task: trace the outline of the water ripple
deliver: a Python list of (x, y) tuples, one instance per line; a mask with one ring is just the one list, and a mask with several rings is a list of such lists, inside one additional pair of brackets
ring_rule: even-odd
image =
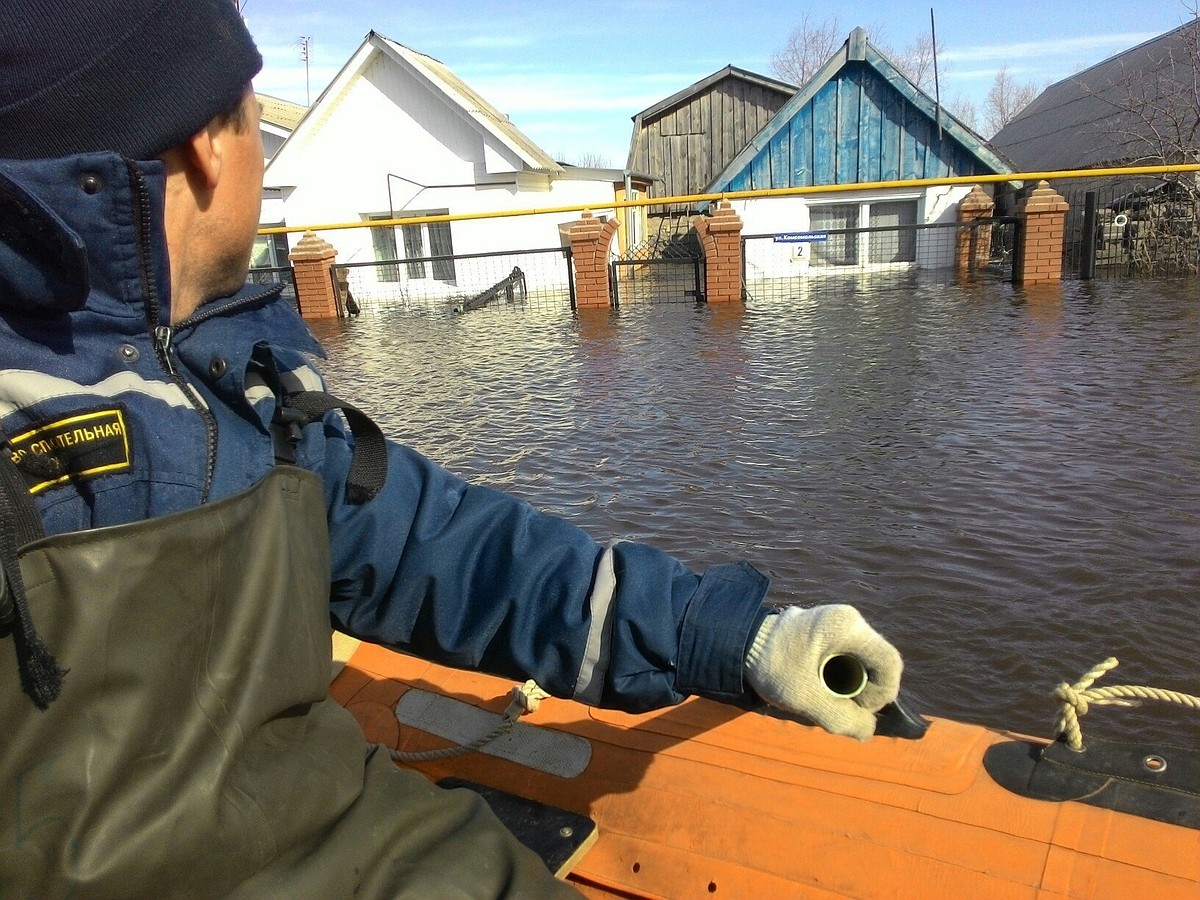
[[(467, 477), (512, 491), (604, 538), (615, 535), (653, 542), (697, 567), (747, 557), (773, 578), (773, 602), (854, 602), (900, 646), (907, 660), (906, 684), (927, 711), (1045, 735), (1054, 719), (1050, 690), (1112, 654), (1123, 664), (1108, 680), (1200, 692), (1196, 652), (1200, 636), (1200, 372), (1196, 282), (1068, 283), (1060, 300), (1030, 300), (1009, 285), (937, 286), (906, 283), (730, 309), (648, 305), (592, 315), (487, 309), (458, 317), (396, 314), (319, 326), (335, 390), (374, 414), (386, 430)], [(1103, 736), (1161, 739), (1197, 746), (1197, 730), (1176, 712), (1147, 708), (1091, 714), (1084, 728)]]

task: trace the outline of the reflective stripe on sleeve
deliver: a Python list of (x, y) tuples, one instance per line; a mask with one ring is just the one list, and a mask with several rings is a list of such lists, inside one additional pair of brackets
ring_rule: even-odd
[(588, 601), (591, 614), (591, 624), (573, 699), (595, 706), (600, 700), (610, 659), (613, 604), (617, 587), (614, 563), (615, 546), (621, 541), (612, 541), (601, 557)]

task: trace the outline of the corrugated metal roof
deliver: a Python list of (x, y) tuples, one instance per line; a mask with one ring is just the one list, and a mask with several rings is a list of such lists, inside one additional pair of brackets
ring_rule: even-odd
[[(1022, 171), (1044, 171), (1072, 169), (1135, 161), (1145, 156), (1152, 145), (1136, 137), (1167, 125), (1165, 113), (1172, 106), (1195, 121), (1198, 104), (1195, 81), (1200, 24), (1195, 20), (1051, 85), (993, 137), (992, 143), (1010, 157)], [(1182, 103), (1170, 103), (1172, 91), (1182, 97)], [(1173, 64), (1182, 66), (1182, 71), (1171, 72)], [(1185, 73), (1189, 84), (1178, 78)], [(1129, 112), (1131, 104), (1138, 112)]]
[(391, 52), (425, 75), (434, 87), (444, 93), (451, 102), (457, 105), (480, 125), (518, 153), (532, 169), (550, 173), (560, 173), (563, 169), (557, 162), (517, 128), (513, 123), (439, 60), (410, 48), (373, 31), (369, 37), (378, 40), (378, 46)]
[(290, 131), (294, 129), (307, 111), (308, 107), (265, 94), (257, 93), (255, 95), (260, 104), (262, 121), (272, 124)]

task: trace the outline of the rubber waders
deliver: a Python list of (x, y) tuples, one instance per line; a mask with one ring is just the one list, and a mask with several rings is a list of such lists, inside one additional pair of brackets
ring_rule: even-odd
[(245, 494), (175, 515), (133, 524), (45, 538), (21, 548), (18, 557), (33, 624), (66, 672), (60, 697), (41, 712), (21, 690), (11, 650), (0, 657), (8, 670), (0, 696), (5, 735), (0, 748), (0, 891), (4, 896), (73, 897), (222, 897), (268, 898), (576, 896), (504, 829), (474, 792), (437, 789), (421, 775), (396, 768), (385, 752), (366, 743), (351, 715), (326, 697), (330, 667), (329, 550), (321, 481), (311, 473), (282, 465)]

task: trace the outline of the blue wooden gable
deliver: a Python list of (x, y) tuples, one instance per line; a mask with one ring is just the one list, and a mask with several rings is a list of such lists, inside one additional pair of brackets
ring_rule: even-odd
[(716, 192), (1006, 173), (1012, 170), (986, 146), (984, 141), (934, 103), (870, 45), (863, 30), (856, 28), (842, 49), (803, 87), (713, 182), (708, 192)]

